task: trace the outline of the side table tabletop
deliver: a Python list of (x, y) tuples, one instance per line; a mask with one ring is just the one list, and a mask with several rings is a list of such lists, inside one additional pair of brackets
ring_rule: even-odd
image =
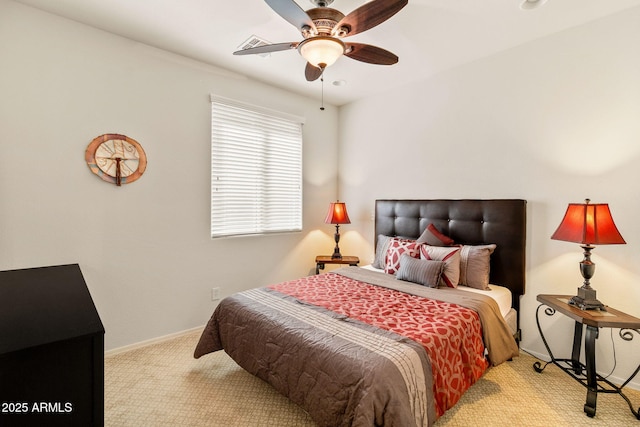
[[(587, 388), (587, 394), (584, 412), (590, 417), (594, 417), (596, 412), (597, 393), (617, 393), (625, 400), (634, 416), (640, 420), (640, 410), (636, 411), (628, 397), (621, 391), (636, 375), (640, 370), (640, 364), (627, 380), (620, 387), (614, 384), (596, 372), (595, 348), (595, 341), (598, 337), (599, 328), (607, 328), (620, 329), (619, 336), (626, 341), (632, 341), (634, 332), (640, 334), (640, 319), (606, 306), (606, 311), (596, 310), (583, 310), (568, 303), (572, 295), (538, 295), (537, 300), (541, 303), (536, 310), (536, 321), (539, 332), (551, 360), (543, 365), (538, 361), (534, 363), (533, 367), (536, 372), (541, 373), (551, 362)], [(544, 336), (540, 323), (539, 313), (542, 306), (546, 306), (544, 313), (548, 316), (553, 316), (557, 311), (575, 321), (572, 353), (570, 359), (559, 359), (554, 356)], [(580, 362), (580, 356), (584, 326), (586, 326), (586, 333), (584, 342), (585, 364)]]
[(343, 256), (340, 258), (334, 258), (330, 255), (324, 256), (326, 255), (320, 255), (316, 257), (316, 274), (319, 274), (319, 269), (324, 269), (326, 264), (347, 264), (351, 266), (357, 266), (359, 263), (359, 258), (356, 256)]

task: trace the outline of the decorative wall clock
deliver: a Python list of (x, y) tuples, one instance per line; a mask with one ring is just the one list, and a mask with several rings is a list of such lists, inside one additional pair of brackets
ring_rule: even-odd
[(147, 161), (146, 155), (141, 145), (135, 140), (124, 135), (116, 134), (105, 134), (95, 138), (88, 146), (85, 153), (85, 160), (91, 171), (105, 181), (116, 185), (127, 184), (135, 181), (140, 178), (146, 169)]

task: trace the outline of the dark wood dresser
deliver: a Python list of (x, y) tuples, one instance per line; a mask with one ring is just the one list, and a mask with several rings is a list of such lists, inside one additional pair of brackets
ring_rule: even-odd
[(67, 265), (7, 271), (0, 272), (0, 426), (104, 426), (104, 329), (78, 264)]

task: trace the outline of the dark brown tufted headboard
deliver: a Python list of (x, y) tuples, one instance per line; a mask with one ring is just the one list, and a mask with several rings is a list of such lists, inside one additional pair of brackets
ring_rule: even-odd
[(438, 230), (450, 237), (457, 243), (474, 245), (483, 244), (497, 244), (496, 250), (491, 256), (490, 282), (510, 289), (513, 297), (513, 307), (519, 312), (520, 297), (525, 291), (526, 201), (517, 199), (468, 200), (441, 200), (377, 200), (375, 208), (375, 240), (378, 235), (394, 236), (415, 239), (421, 235), (429, 223), (433, 223)]

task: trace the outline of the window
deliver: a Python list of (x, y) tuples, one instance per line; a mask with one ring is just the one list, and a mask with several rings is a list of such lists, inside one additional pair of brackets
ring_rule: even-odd
[(211, 238), (228, 236), (295, 231), (302, 231), (302, 119), (212, 95), (211, 196)]

